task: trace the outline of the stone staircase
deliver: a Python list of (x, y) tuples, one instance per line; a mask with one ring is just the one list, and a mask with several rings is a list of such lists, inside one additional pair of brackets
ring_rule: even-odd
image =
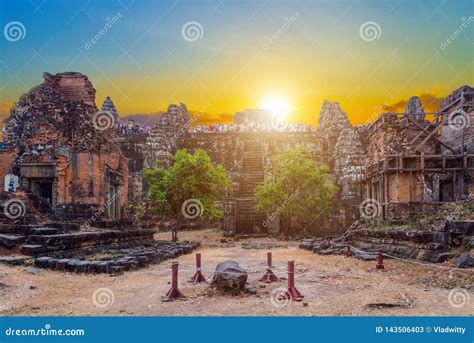
[(246, 141), (244, 148), (244, 156), (242, 160), (242, 165), (238, 192), (236, 195), (236, 234), (241, 235), (267, 234), (267, 229), (263, 224), (266, 218), (265, 213), (257, 213), (255, 209), (256, 206), (254, 198), (254, 192), (257, 185), (261, 184), (264, 180), (264, 176), (263, 153), (261, 144), (257, 141)]
[(0, 254), (4, 254), (14, 258), (23, 259), (29, 256), (41, 256), (59, 252), (64, 255), (68, 251), (80, 250), (86, 248), (111, 244), (119, 244), (126, 243), (131, 241), (141, 243), (153, 241), (154, 230), (145, 230), (133, 227), (131, 221), (97, 221), (95, 227), (80, 231), (82, 222), (66, 222), (53, 220), (41, 211), (42, 205), (36, 196), (25, 192), (0, 192), (0, 204), (8, 204), (8, 201), (14, 200), (17, 205), (16, 209), (22, 208), (21, 215), (15, 216), (12, 207), (0, 206)]

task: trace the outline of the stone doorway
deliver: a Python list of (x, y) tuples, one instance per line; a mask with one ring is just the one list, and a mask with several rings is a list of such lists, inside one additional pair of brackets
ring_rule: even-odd
[(121, 175), (120, 175), (109, 170), (106, 174), (106, 180), (105, 184), (106, 194), (105, 205), (107, 212), (108, 218), (114, 220), (121, 218), (121, 207), (120, 203), (121, 185), (120, 183)]
[(25, 163), (20, 165), (20, 177), (22, 186), (34, 194), (41, 198), (53, 209), (56, 205), (57, 200), (56, 179), (56, 169), (55, 165), (46, 163)]
[(52, 179), (38, 179), (40, 180), (31, 179), (30, 182), (30, 189), (32, 193), (44, 199), (52, 208), (55, 204), (55, 199), (53, 189), (54, 184), (54, 180)]

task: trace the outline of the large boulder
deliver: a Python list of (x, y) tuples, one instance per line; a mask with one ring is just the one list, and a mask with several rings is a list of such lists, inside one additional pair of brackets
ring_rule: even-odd
[(238, 262), (231, 261), (227, 261), (221, 263), (216, 266), (215, 272), (211, 284), (220, 290), (227, 291), (235, 292), (237, 293), (244, 290), (247, 281), (248, 275), (247, 271), (239, 266)]

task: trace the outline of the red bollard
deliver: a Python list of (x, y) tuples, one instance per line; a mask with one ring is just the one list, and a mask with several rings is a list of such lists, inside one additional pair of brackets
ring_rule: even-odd
[(376, 269), (381, 270), (385, 269), (384, 268), (383, 260), (384, 258), (382, 253), (380, 249), (378, 251), (377, 262)]
[(288, 261), (288, 292), (291, 296), (292, 300), (297, 301), (302, 301), (302, 300), (304, 296), (300, 294), (298, 290), (295, 288), (294, 283), (294, 276), (295, 270), (294, 265), (294, 261)]
[(350, 247), (349, 245), (347, 246), (346, 257), (350, 257), (352, 256), (352, 252)]
[(194, 284), (198, 283), (207, 282), (204, 276), (202, 275), (201, 270), (201, 255), (200, 253), (196, 253), (196, 271), (191, 280)]
[(265, 274), (260, 280), (261, 281), (263, 281), (267, 283), (276, 282), (279, 280), (277, 276), (275, 275), (271, 269), (272, 267), (272, 254), (271, 252), (267, 252), (267, 266), (266, 268), (267, 270)]
[(166, 294), (166, 295), (163, 300), (166, 301), (171, 301), (175, 299), (179, 299), (186, 298), (181, 292), (178, 288), (178, 262), (172, 262), (172, 267), (171, 265), (172, 271), (172, 283), (171, 288)]

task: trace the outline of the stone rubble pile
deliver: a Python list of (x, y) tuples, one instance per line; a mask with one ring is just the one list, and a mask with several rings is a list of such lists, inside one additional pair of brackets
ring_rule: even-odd
[(172, 259), (184, 254), (188, 254), (201, 245), (197, 242), (189, 242), (187, 241), (176, 243), (165, 241), (155, 241), (136, 246), (131, 248), (116, 248), (112, 246), (94, 249), (96, 253), (112, 255), (96, 259), (92, 259), (74, 255), (67, 257), (63, 257), (56, 255), (39, 257), (35, 259), (35, 265), (40, 268), (45, 268), (53, 270), (80, 273), (100, 273), (119, 274), (125, 271), (134, 270), (146, 267), (151, 264), (156, 264), (168, 259)]

